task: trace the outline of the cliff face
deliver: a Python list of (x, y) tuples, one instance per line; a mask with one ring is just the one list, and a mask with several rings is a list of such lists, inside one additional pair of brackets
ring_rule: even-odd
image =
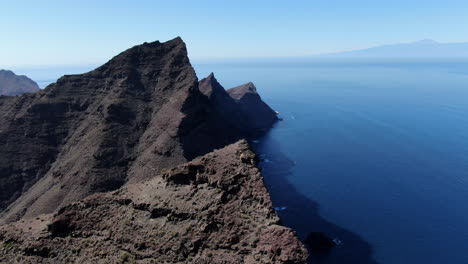
[(255, 156), (245, 140), (229, 146), (242, 138), (258, 135), (271, 127), (277, 119), (276, 114), (263, 102), (251, 84), (225, 91), (212, 74), (199, 83), (189, 62), (185, 44), (178, 38), (165, 43), (155, 42), (136, 46), (120, 54), (102, 66), (85, 74), (64, 76), (55, 83), (36, 93), (12, 97), (0, 96), (0, 212), (0, 263), (62, 263), (70, 261), (92, 263), (109, 263), (139, 261), (143, 263), (163, 262), (212, 263), (304, 263), (308, 253), (291, 230), (280, 226), (261, 176), (255, 165)]
[(273, 123), (277, 121), (277, 117), (275, 112), (266, 104), (261, 99), (254, 84), (250, 82), (249, 83), (239, 86), (227, 90), (228, 94), (236, 101), (239, 106), (241, 112), (245, 113), (247, 126), (251, 130), (259, 131), (263, 132), (271, 127)]
[(0, 95), (13, 96), (22, 94), (27, 93), (32, 93), (36, 92), (40, 90), (39, 86), (32, 80), (25, 76), (21, 75), (15, 75), (12, 71), (4, 70), (0, 70)]
[(187, 163), (168, 170), (160, 175), (152, 175), (152, 179), (141, 183), (130, 184), (115, 192), (96, 194), (65, 207), (53, 215), (43, 215), (36, 219), (18, 222), (0, 228), (0, 241), (3, 245), (0, 263), (65, 263), (69, 262), (86, 263), (132, 263), (136, 260), (140, 263), (304, 263), (308, 257), (306, 250), (290, 229), (278, 225), (279, 219), (272, 207), (269, 195), (263, 184), (263, 180), (255, 164), (255, 155), (249, 148), (246, 141), (241, 141)]
[[(147, 170), (154, 172), (166, 167), (171, 167), (186, 161), (179, 138), (189, 134), (191, 126), (196, 125), (203, 113), (203, 105), (196, 102), (203, 99), (197, 88), (197, 79), (187, 57), (185, 45), (180, 38), (162, 44), (158, 42), (148, 43), (129, 49), (95, 70), (85, 74), (65, 76), (42, 91), (34, 94), (0, 99), (0, 114), (2, 118), (0, 126), (0, 186), (2, 208), (15, 201), (3, 214), (3, 221), (15, 220), (22, 216), (29, 217), (51, 212), (58, 207), (96, 192), (117, 189), (130, 178), (144, 178)], [(193, 121), (184, 124), (186, 118)]]
[[(175, 166), (229, 144), (258, 131), (251, 123), (249, 117), (259, 115), (254, 107), (252, 112), (230, 97), (212, 76), (200, 82), (200, 88), (194, 71), (189, 62), (185, 44), (178, 38), (165, 43), (153, 42), (134, 47), (120, 54), (96, 70), (80, 75), (66, 75), (42, 91), (17, 97), (0, 97), (0, 210), (3, 210), (0, 221), (4, 223), (17, 220), (22, 217), (31, 218), (43, 213), (50, 213), (60, 207), (97, 192), (114, 190), (128, 182), (133, 183), (148, 179), (162, 169)], [(268, 128), (277, 119), (272, 110), (272, 116), (264, 116), (267, 121), (264, 129)], [(207, 90), (214, 88), (218, 89), (208, 96)]]
[(200, 81), (199, 87), (201, 92), (210, 98), (214, 109), (217, 114), (219, 119), (223, 120), (231, 125), (236, 130), (236, 134), (240, 134), (246, 137), (256, 137), (271, 128), (274, 123), (278, 120), (276, 113), (266, 104), (262, 100), (253, 83), (250, 82), (240, 86), (226, 90), (219, 83), (215, 78), (213, 73), (208, 77)]

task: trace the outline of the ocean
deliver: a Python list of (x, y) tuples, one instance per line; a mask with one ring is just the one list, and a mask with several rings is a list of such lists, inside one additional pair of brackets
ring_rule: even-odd
[[(296, 230), (302, 239), (311, 231), (323, 231), (341, 243), (327, 254), (314, 254), (311, 263), (379, 263), (383, 264), (410, 263), (468, 263), (468, 205), (468, 61), (432, 60), (418, 61), (406, 60), (340, 61), (286, 60), (240, 61), (194, 62), (194, 66), (200, 79), (213, 72), (222, 85), (228, 88), (252, 81), (265, 101), (277, 111), (282, 119), (269, 133), (253, 144), (262, 161), (260, 165), (274, 204), (284, 224)], [(29, 69), (14, 69), (16, 73), (25, 74), (38, 81), (42, 88), (64, 73), (77, 73), (92, 69), (90, 65), (81, 68)]]

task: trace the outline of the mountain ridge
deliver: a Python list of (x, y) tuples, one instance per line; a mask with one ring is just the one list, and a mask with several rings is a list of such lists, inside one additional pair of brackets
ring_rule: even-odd
[[(49, 213), (64, 205), (98, 192), (115, 190), (126, 183), (144, 180), (163, 169), (172, 167), (234, 142), (248, 135), (225, 120), (217, 117), (220, 110), (198, 88), (199, 84), (194, 70), (189, 61), (185, 44), (180, 37), (164, 43), (158, 41), (135, 46), (117, 55), (108, 62), (92, 71), (79, 75), (66, 75), (38, 93), (11, 98), (0, 98), (0, 114), (6, 122), (0, 123), (0, 188), (1, 222), (15, 221), (23, 217), (31, 218), (43, 213)], [(272, 115), (270, 127), (276, 119), (276, 115)]]
[[(0, 239), (2, 243), (0, 263), (28, 262), (57, 263), (72, 261), (103, 263), (132, 260), (148, 263), (152, 261), (198, 263), (306, 263), (308, 252), (292, 230), (281, 226), (256, 163), (256, 157), (245, 139), (265, 133), (278, 119), (275, 112), (263, 102), (251, 83), (242, 91), (236, 90), (240, 99), (233, 99), (212, 74), (203, 80), (198, 80), (188, 58), (185, 43), (179, 38), (163, 43), (158, 41), (135, 46), (121, 53), (94, 70), (83, 74), (65, 75), (40, 92), (13, 97), (0, 96), (0, 175)], [(257, 125), (251, 120), (263, 120)]]
[(0, 69), (0, 96), (13, 96), (20, 95), (26, 93), (33, 93), (39, 91), (40, 89), (36, 82), (24, 75), (16, 75), (13, 71), (9, 70), (4, 70)]

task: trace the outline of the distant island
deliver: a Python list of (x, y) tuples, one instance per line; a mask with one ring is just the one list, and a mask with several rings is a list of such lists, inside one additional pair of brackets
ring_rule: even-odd
[(468, 58), (468, 43), (464, 42), (458, 43), (441, 43), (430, 39), (427, 39), (414, 42), (385, 45), (360, 50), (356, 50), (320, 55), (316, 57), (333, 58)]
[(25, 93), (36, 92), (40, 90), (40, 89), (36, 82), (35, 82), (26, 76), (22, 75), (17, 75), (11, 71), (7, 70), (0, 70), (0, 95), (4, 95), (11, 96), (19, 95)]

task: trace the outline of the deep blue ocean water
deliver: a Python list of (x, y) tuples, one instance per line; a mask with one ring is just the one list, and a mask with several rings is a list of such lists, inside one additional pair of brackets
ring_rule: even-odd
[[(250, 81), (254, 82), (263, 99), (281, 114), (282, 120), (254, 146), (263, 159), (261, 163), (266, 184), (284, 224), (295, 229), (302, 239), (311, 231), (323, 231), (342, 242), (328, 254), (314, 255), (312, 263), (380, 263), (384, 264), (407, 263), (468, 263), (468, 61), (404, 61), (340, 62), (284, 61), (244, 62), (231, 62), (193, 63), (200, 79), (212, 72), (226, 89)], [(29, 70), (29, 75), (39, 80), (42, 86), (54, 80), (60, 69), (49, 73)]]
[(196, 67), (200, 78), (213, 70), (220, 82), (228, 88), (250, 80), (255, 83), (264, 100), (279, 112), (283, 120), (256, 145), (257, 152), (267, 156), (262, 165), (265, 179), (276, 207), (287, 206), (285, 210), (279, 212), (285, 224), (295, 228), (302, 238), (310, 231), (324, 231), (343, 242), (328, 255), (314, 258), (317, 263), (468, 263), (468, 62), (433, 61), (405, 62), (346, 62), (259, 63), (203, 64)]

